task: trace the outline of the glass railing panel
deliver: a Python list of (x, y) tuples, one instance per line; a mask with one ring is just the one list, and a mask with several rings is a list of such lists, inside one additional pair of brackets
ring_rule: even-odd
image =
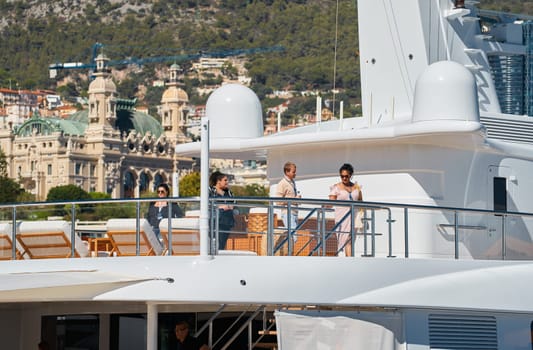
[(445, 211), (436, 211), (430, 208), (419, 208), (393, 208), (392, 211), (394, 222), (392, 225), (393, 229), (392, 240), (392, 247), (393, 255), (398, 257), (421, 258), (455, 258), (455, 237), (453, 229), (448, 226), (454, 223), (454, 213)]
[(505, 216), (500, 216), (495, 226), (501, 225), (504, 239), (501, 250), (503, 258), (507, 260), (533, 260), (533, 216), (525, 216), (507, 215)]
[[(271, 246), (276, 239), (277, 234), (276, 229), (279, 220), (279, 214), (275, 210), (274, 205), (267, 200), (263, 199), (261, 200), (238, 200), (233, 203), (234, 225), (228, 232), (224, 232), (219, 229), (211, 230), (212, 239), (215, 243), (213, 245), (213, 250), (219, 254), (265, 255), (269, 255), (272, 250)], [(229, 234), (225, 245), (219, 242), (220, 235), (225, 233)], [(214, 201), (213, 204), (215, 208), (226, 203)], [(215, 216), (213, 222), (217, 220), (215, 211)]]
[(9, 207), (0, 208), (0, 260), (10, 260), (13, 256), (13, 247), (12, 243), (14, 239), (13, 237), (12, 224), (13, 210)]
[(459, 259), (488, 259), (487, 250), (494, 245), (496, 241), (500, 240), (501, 236), (490, 235), (487, 223), (487, 215), (483, 212), (454, 210), (444, 211), (444, 221), (437, 226), (437, 235), (446, 241), (447, 255)]
[(182, 199), (165, 199), (167, 205), (159, 208), (152, 203), (142, 203), (148, 205), (144, 211), (141, 211), (141, 216), (147, 219), (148, 223), (152, 226), (161, 246), (163, 247), (163, 251), (155, 255), (198, 255), (200, 252), (200, 215), (198, 201), (193, 201)]
[(45, 204), (41, 203), (35, 204), (27, 203), (29, 204), (21, 204), (16, 206), (16, 218), (15, 222), (16, 238), (16, 259), (37, 259), (56, 258), (85, 257), (90, 256), (88, 245), (76, 234), (72, 224), (71, 216), (73, 212), (76, 212), (77, 207), (70, 204)]

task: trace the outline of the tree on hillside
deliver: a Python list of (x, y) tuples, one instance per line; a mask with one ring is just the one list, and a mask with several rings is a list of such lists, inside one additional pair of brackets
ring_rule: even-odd
[(18, 197), (23, 191), (20, 187), (19, 183), (7, 177), (0, 177), (0, 203), (10, 203), (17, 202)]
[(245, 186), (232, 186), (231, 189), (235, 197), (268, 197), (269, 195), (269, 190), (268, 188), (258, 184), (249, 184)]
[[(136, 202), (112, 202), (110, 203), (98, 203), (90, 205), (90, 209), (81, 214), (80, 217), (85, 220), (95, 220), (100, 221), (107, 220), (111, 218), (133, 218), (136, 214)], [(101, 192), (90, 192), (89, 195), (92, 200), (99, 200), (112, 199), (109, 194)]]
[[(67, 185), (58, 186), (51, 188), (47, 196), (47, 202), (73, 201), (87, 200), (91, 199), (90, 195), (84, 190), (76, 185), (71, 184)], [(63, 216), (69, 216), (71, 212), (71, 205), (67, 205), (63, 206), (59, 205), (55, 206), (54, 215)], [(94, 212), (94, 209), (91, 205), (83, 205), (79, 211), (80, 207), (76, 206), (76, 212), (85, 214)]]
[(84, 190), (76, 185), (71, 184), (67, 185), (58, 186), (51, 188), (47, 196), (47, 201), (69, 201), (88, 200), (92, 197)]
[(180, 197), (184, 197), (199, 196), (200, 194), (200, 172), (195, 172), (184, 176), (179, 183), (179, 193)]
[(23, 191), (18, 183), (8, 177), (7, 166), (7, 162), (5, 154), (0, 147), (0, 203), (9, 203), (16, 202), (18, 197)]
[(1, 148), (0, 149), (0, 177), (7, 177), (7, 162), (5, 154)]

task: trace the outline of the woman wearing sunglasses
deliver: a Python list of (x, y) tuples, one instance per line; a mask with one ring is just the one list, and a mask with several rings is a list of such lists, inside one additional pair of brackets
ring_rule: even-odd
[[(180, 207), (175, 203), (164, 201), (157, 201), (155, 202), (151, 202), (149, 208), (147, 218), (148, 221), (153, 228), (155, 234), (160, 238), (160, 234), (159, 225), (160, 221), (164, 218), (168, 218), (169, 210), (168, 205), (171, 204), (171, 218), (178, 218), (183, 216), (183, 213)], [(167, 198), (170, 194), (170, 190), (169, 186), (165, 183), (160, 183), (157, 188), (157, 196), (160, 198)]]
[[(359, 201), (363, 200), (361, 188), (356, 182), (352, 182), (352, 178), (354, 170), (353, 165), (346, 163), (340, 167), (339, 172), (341, 181), (330, 187), (329, 199), (334, 200), (355, 201)], [(341, 256), (349, 256), (351, 252), (351, 248), (352, 244), (351, 239), (351, 215), (349, 215), (350, 207), (346, 206), (337, 206), (335, 209), (335, 223), (340, 223), (336, 230), (337, 232), (338, 254)], [(341, 221), (348, 213), (348, 216), (341, 222)], [(354, 226), (354, 232), (357, 230)]]

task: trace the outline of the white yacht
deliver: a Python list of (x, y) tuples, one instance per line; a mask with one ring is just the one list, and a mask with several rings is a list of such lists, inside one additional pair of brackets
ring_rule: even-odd
[[(531, 349), (533, 345), (533, 307), (529, 291), (533, 289), (533, 179), (533, 149), (532, 144), (533, 86), (529, 83), (533, 70), (533, 17), (478, 10), (476, 1), (424, 0), (358, 0), (363, 117), (321, 123), (262, 137), (262, 109), (253, 91), (238, 85), (227, 85), (214, 92), (207, 102), (207, 116), (202, 121), (203, 142), (180, 145), (175, 151), (183, 156), (201, 156), (204, 174), (208, 158), (266, 159), (271, 186), (280, 181), (285, 161), (297, 163), (297, 184), (303, 198), (286, 202), (288, 206), (299, 205), (299, 227), (281, 229), (276, 218), (281, 206), (276, 198), (236, 198), (236, 206), (246, 213), (247, 225), (235, 228), (224, 250), (217, 249), (218, 230), (209, 230), (209, 210), (220, 203), (207, 197), (170, 199), (185, 207), (200, 203), (200, 212), (161, 222), (161, 241), (156, 238), (140, 212), (147, 199), (125, 202), (137, 210), (133, 219), (108, 219), (102, 233), (91, 237), (88, 248), (82, 241), (74, 203), (64, 203), (71, 221), (56, 222), (32, 221), (30, 214), (42, 209), (44, 204), (0, 205), (0, 214), (9, 218), (0, 228), (4, 261), (0, 262), (0, 332), (3, 349), (31, 350), (43, 339), (56, 349), (168, 349), (172, 339), (174, 322), (187, 319), (194, 333), (213, 349), (275, 348), (284, 350), (309, 349)], [(364, 207), (366, 224), (362, 232), (352, 232), (354, 257), (338, 257), (330, 206)], [(327, 201), (329, 186), (338, 182), (338, 169), (342, 163), (351, 163), (356, 167), (355, 179), (363, 187), (365, 202)], [(254, 218), (264, 218), (265, 228), (250, 227)], [(118, 205), (114, 200), (82, 205)], [(297, 235), (297, 241), (285, 237), (287, 233)]]

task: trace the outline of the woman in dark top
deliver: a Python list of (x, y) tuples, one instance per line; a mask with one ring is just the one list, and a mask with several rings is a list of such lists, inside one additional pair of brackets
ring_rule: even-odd
[[(147, 219), (159, 239), (160, 236), (159, 224), (162, 218), (168, 218), (169, 211), (168, 204), (171, 202), (163, 201), (158, 201), (154, 202), (151, 202), (148, 210)], [(164, 198), (169, 197), (170, 191), (170, 187), (165, 183), (163, 183), (158, 186), (157, 190), (157, 194), (159, 198)], [(178, 218), (183, 216), (181, 208), (175, 203), (171, 203), (171, 218)]]
[[(219, 239), (218, 249), (225, 249), (227, 239), (230, 231), (234, 225), (233, 205), (225, 204), (219, 202), (218, 208), (219, 212), (219, 226), (218, 224), (219, 231), (218, 237)], [(227, 175), (215, 170), (209, 178), (210, 190), (210, 197), (234, 197), (228, 186), (228, 179)]]

